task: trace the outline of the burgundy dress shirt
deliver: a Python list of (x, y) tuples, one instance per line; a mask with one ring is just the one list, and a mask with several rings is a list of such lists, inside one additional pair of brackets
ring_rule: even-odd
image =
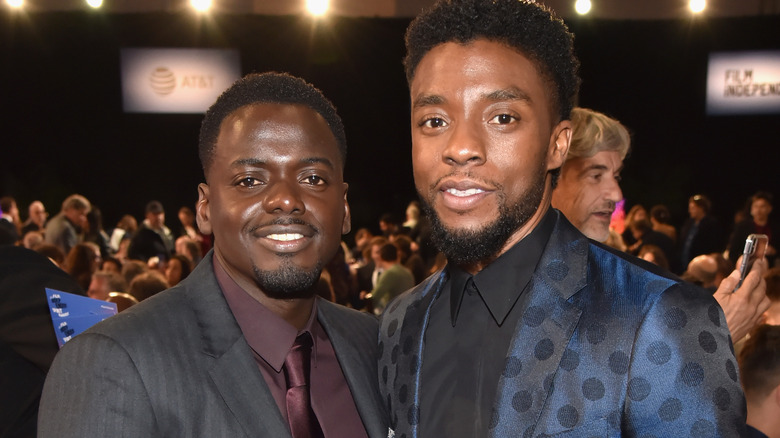
[(368, 437), (327, 333), (316, 318), (317, 311), (316, 300), (312, 309), (312, 313), (306, 325), (300, 332), (282, 318), (265, 307), (243, 290), (225, 271), (215, 256), (214, 259), (214, 273), (230, 308), (247, 342), (253, 351), (255, 360), (264, 379), (286, 423), (287, 422), (286, 397), (287, 388), (284, 373), (282, 369), (285, 358), (299, 334), (308, 331), (313, 339), (311, 366), (310, 389), (312, 408), (326, 437), (352, 437), (359, 438)]

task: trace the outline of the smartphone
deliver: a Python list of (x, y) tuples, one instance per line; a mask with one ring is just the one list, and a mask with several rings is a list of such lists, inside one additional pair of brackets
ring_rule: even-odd
[(739, 288), (747, 275), (750, 271), (755, 261), (764, 258), (768, 244), (768, 237), (763, 234), (752, 234), (747, 237), (743, 251), (741, 263), (739, 267), (740, 275), (740, 280), (735, 290)]

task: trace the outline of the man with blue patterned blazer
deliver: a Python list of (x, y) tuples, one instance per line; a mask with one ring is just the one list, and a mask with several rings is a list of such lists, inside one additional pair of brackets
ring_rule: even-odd
[(744, 400), (724, 314), (711, 296), (642, 262), (587, 239), (550, 205), (551, 194), (571, 141), (570, 113), (578, 90), (577, 61), (573, 54), (572, 35), (548, 9), (535, 3), (515, 0), (443, 0), (414, 20), (407, 32), (406, 70), (411, 96), (412, 155), (416, 188), (431, 220), (437, 246), (448, 256), (448, 266), (391, 303), (383, 315), (380, 328), (379, 385), (391, 413), (391, 435), (396, 437), (623, 436), (738, 436), (745, 428)]

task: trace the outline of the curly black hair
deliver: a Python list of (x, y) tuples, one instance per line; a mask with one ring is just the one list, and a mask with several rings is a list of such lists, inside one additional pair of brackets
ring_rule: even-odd
[(407, 30), (405, 39), (407, 52), (404, 62), (407, 80), (411, 84), (417, 67), (422, 58), (437, 45), (449, 42), (465, 44), (481, 38), (502, 43), (516, 50), (533, 61), (550, 86), (551, 102), (561, 121), (569, 119), (577, 97), (580, 81), (578, 74), (579, 62), (573, 52), (573, 37), (564, 22), (545, 6), (526, 0), (441, 0), (414, 19)]
[(321, 115), (328, 125), (338, 143), (342, 164), (346, 162), (347, 145), (343, 123), (332, 103), (316, 88), (302, 79), (285, 73), (268, 72), (250, 74), (237, 81), (219, 96), (215, 103), (207, 111), (201, 125), (199, 143), (199, 156), (204, 173), (211, 164), (221, 124), (226, 117), (238, 109), (248, 105), (266, 103), (289, 104), (301, 104), (309, 107)]

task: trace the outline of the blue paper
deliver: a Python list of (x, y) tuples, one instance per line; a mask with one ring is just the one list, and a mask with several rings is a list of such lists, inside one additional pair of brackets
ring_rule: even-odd
[(117, 304), (56, 290), (45, 288), (46, 293), (55, 333), (60, 348), (68, 341), (93, 325), (117, 313)]

